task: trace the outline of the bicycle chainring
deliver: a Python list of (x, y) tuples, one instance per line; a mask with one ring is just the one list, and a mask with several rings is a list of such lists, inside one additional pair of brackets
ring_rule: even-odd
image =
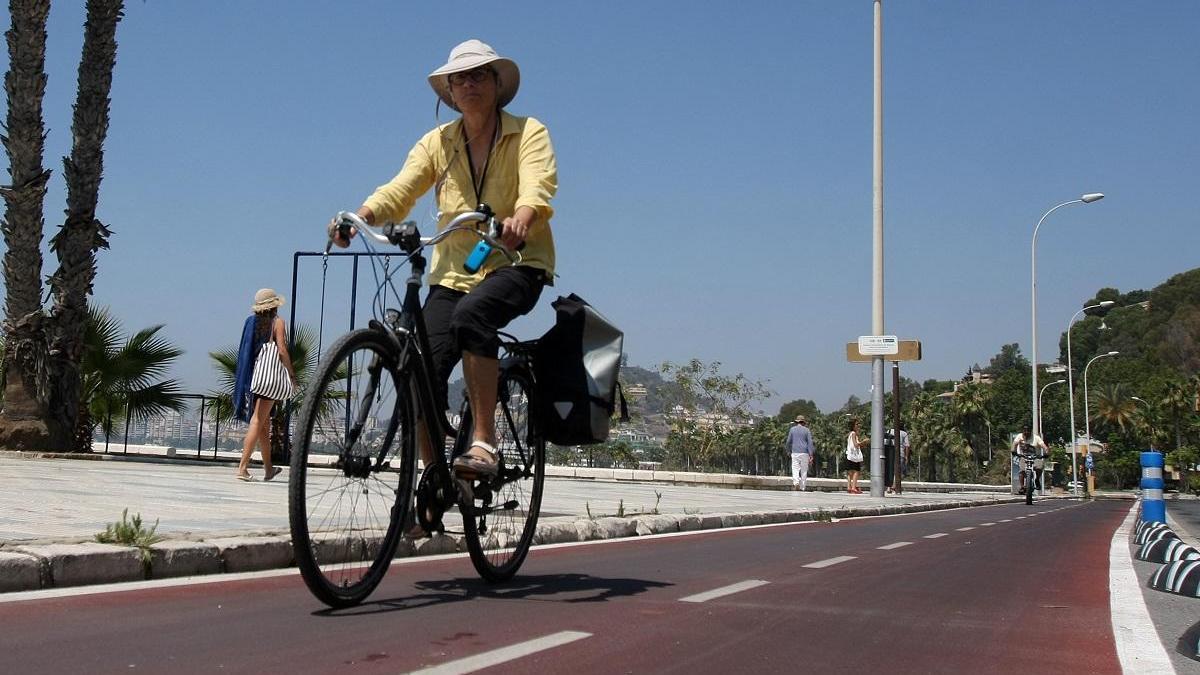
[(435, 463), (425, 468), (418, 483), (416, 493), (416, 520), (426, 532), (444, 532), (442, 516), (454, 502), (455, 497), (450, 475), (447, 466), (443, 463)]

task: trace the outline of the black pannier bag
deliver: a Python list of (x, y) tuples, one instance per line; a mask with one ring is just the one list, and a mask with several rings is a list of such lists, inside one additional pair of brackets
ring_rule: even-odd
[[(558, 299), (551, 304), (556, 312), (556, 324), (539, 339), (533, 361), (544, 437), (549, 442), (564, 446), (594, 444), (606, 441), (619, 390), (618, 378), (623, 345), (623, 333), (579, 296), (572, 294)], [(629, 420), (622, 391), (620, 392), (621, 421)]]

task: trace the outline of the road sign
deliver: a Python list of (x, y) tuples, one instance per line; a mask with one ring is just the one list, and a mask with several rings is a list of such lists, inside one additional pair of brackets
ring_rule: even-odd
[[(919, 340), (898, 340), (896, 352), (882, 356), (885, 360), (894, 361), (919, 361), (922, 357), (921, 344)], [(846, 347), (847, 360), (851, 362), (870, 362), (875, 355), (861, 351), (858, 342), (847, 342)]]
[(892, 355), (898, 353), (898, 340), (896, 336), (884, 336), (862, 336), (858, 337), (858, 350), (860, 354), (867, 355)]

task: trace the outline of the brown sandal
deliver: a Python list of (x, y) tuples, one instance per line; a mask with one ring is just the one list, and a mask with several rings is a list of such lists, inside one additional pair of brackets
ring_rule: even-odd
[(483, 450), (490, 457), (486, 459), (464, 453), (454, 460), (452, 467), (456, 473), (472, 475), (476, 477), (489, 477), (498, 475), (498, 454), (493, 446), (483, 441), (473, 441), (467, 452), (475, 448)]

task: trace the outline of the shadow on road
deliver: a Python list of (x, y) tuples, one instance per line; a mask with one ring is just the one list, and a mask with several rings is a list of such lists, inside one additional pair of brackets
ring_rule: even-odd
[(481, 598), (504, 599), (536, 599), (542, 601), (574, 603), (606, 601), (615, 598), (637, 595), (651, 589), (674, 585), (666, 582), (623, 578), (608, 579), (582, 574), (553, 574), (520, 577), (501, 585), (495, 585), (474, 577), (416, 583), (417, 588), (428, 592), (402, 597), (383, 599), (340, 610), (330, 609), (315, 611), (313, 615), (331, 617), (358, 616), (413, 609)]
[(1188, 629), (1180, 638), (1176, 646), (1176, 652), (1193, 660), (1200, 661), (1200, 621)]

